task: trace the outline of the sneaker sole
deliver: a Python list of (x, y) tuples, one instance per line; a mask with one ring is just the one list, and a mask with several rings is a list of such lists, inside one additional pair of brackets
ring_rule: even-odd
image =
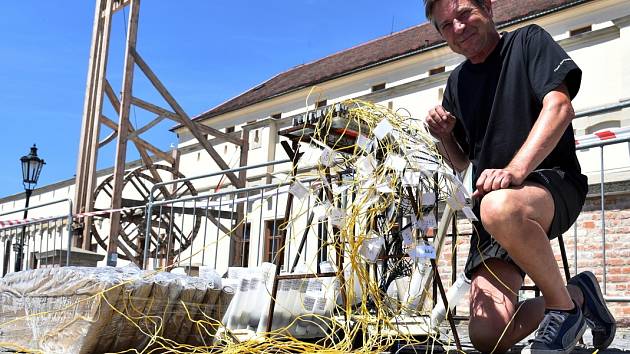
[(586, 322), (584, 322), (577, 335), (570, 345), (570, 349), (566, 350), (541, 350), (539, 349), (531, 350), (531, 348), (525, 348), (521, 350), (521, 354), (568, 354), (572, 352), (579, 341), (582, 337), (585, 332), (587, 328)]
[[(605, 349), (611, 344), (614, 339), (616, 332), (616, 323), (614, 318), (608, 309), (602, 293), (599, 286), (594, 286), (595, 290), (595, 294), (594, 294), (603, 306), (605, 312), (603, 315), (600, 311), (598, 314), (604, 319), (612, 322), (605, 322), (613, 325), (612, 329), (611, 334), (607, 340), (603, 343), (598, 346), (593, 346), (597, 349)], [(598, 284), (597, 280), (593, 273), (589, 271), (582, 272), (590, 279), (593, 284)], [(590, 286), (585, 289), (590, 292)]]

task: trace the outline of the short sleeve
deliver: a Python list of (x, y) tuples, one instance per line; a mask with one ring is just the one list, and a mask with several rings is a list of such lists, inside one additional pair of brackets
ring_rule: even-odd
[(526, 36), (525, 54), (529, 79), (535, 94), (541, 103), (545, 95), (557, 87), (564, 82), (568, 89), (571, 100), (577, 95), (580, 87), (582, 72), (575, 62), (568, 55), (553, 39), (547, 32), (537, 25), (531, 25)]

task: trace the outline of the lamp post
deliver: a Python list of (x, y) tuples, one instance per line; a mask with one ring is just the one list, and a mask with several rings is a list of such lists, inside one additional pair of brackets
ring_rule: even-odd
[[(28, 215), (28, 210), (30, 197), (36, 185), (43, 166), (46, 162), (37, 156), (37, 146), (34, 144), (31, 148), (29, 154), (20, 158), (22, 169), (23, 183), (26, 197), (24, 214), (22, 219), (26, 219)], [(14, 251), (16, 252), (15, 263), (15, 272), (22, 270), (22, 263), (24, 255), (23, 251), (25, 239), (26, 225), (23, 225), (19, 242), (14, 245)]]

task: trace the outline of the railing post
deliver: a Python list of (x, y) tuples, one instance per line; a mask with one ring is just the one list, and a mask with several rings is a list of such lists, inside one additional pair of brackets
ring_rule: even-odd
[[(154, 184), (149, 194), (149, 200), (146, 206), (145, 217), (146, 228), (145, 229), (145, 235), (143, 256), (142, 263), (142, 269), (145, 270), (147, 269), (149, 256), (148, 254), (149, 250), (149, 246), (151, 238), (151, 218), (153, 199), (154, 198), (153, 193), (156, 187)], [(159, 240), (160, 239), (156, 240), (156, 243), (159, 247)], [(159, 233), (158, 236), (159, 239)]]
[(68, 198), (69, 209), (68, 213), (67, 226), (68, 239), (66, 259), (66, 266), (70, 266), (70, 261), (72, 249), (73, 227), (72, 222), (73, 224), (73, 207), (72, 200)]
[(604, 295), (608, 294), (607, 293), (607, 282), (606, 259), (606, 252), (605, 243), (606, 239), (605, 220), (605, 206), (604, 165), (604, 144), (600, 148), (600, 195), (601, 229), (602, 251), (603, 277), (603, 283), (602, 281)]

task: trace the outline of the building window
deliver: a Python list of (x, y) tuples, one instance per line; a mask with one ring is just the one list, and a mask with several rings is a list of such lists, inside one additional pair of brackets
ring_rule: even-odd
[(243, 237), (241, 242), (240, 240), (240, 244), (237, 249), (241, 252), (241, 263), (243, 267), (247, 267), (249, 258), (250, 241), (251, 235), (251, 223), (245, 223), (243, 230)]
[(587, 25), (589, 26), (581, 27), (576, 29), (570, 30), (569, 35), (571, 37), (579, 35), (584, 33), (589, 32), (592, 30), (592, 26), (591, 25)]
[(276, 119), (280, 119), (281, 117), (281, 113), (277, 113), (272, 115), (271, 114), (271, 118)]
[(226, 127), (225, 129), (225, 133), (231, 133), (235, 131), (235, 127), (233, 126), (229, 127)]
[(249, 140), (249, 148), (252, 149), (256, 149), (262, 147), (260, 127), (259, 129), (255, 129), (252, 131), (252, 135), (250, 135)]
[(377, 85), (372, 86), (371, 91), (374, 92), (384, 90), (386, 85), (384, 84), (386, 83), (382, 83)]
[(284, 260), (282, 259), (276, 259), (283, 247), (281, 236), (280, 227), (283, 221), (282, 219), (266, 220), (265, 225), (264, 236), (265, 240), (264, 249), (264, 255), (263, 260), (266, 262), (274, 262), (275, 260), (276, 265), (281, 266)]
[(443, 66), (435, 68), (429, 70), (428, 75), (430, 76), (445, 72), (445, 67)]
[(316, 108), (318, 108), (325, 107), (327, 104), (327, 100), (321, 100), (323, 101), (318, 101), (316, 104)]

